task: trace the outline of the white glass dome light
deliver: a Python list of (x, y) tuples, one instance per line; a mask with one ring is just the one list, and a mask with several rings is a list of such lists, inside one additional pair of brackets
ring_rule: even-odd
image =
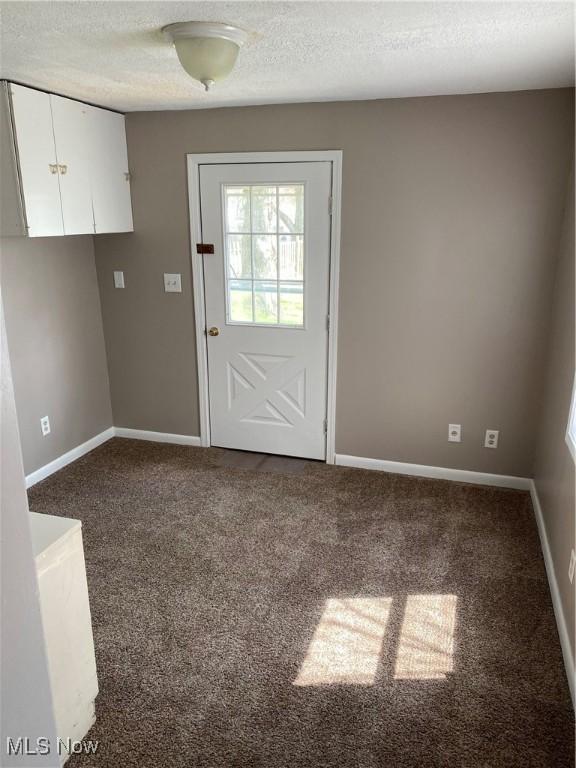
[(174, 44), (181, 65), (190, 76), (202, 83), (207, 92), (217, 82), (228, 76), (236, 63), (240, 47), (246, 42), (249, 36), (247, 32), (232, 25), (215, 22), (179, 22), (163, 27), (162, 31)]

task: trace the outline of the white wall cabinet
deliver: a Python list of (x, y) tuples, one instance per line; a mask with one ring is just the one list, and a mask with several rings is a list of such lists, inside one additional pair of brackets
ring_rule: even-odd
[[(21, 204), (20, 232), (13, 231), (15, 227), (12, 215), (6, 222), (2, 221), (1, 235), (26, 234), (31, 237), (133, 231), (133, 227), (124, 116), (70, 99), (14, 84), (4, 84), (3, 109), (9, 111), (10, 142), (2, 142), (2, 153), (11, 151), (17, 169), (18, 191), (2, 191), (2, 208), (13, 209), (16, 196)], [(11, 195), (12, 201), (4, 204)]]
[(95, 107), (89, 107), (88, 134), (91, 167), (90, 171), (95, 232), (102, 233), (124, 232), (133, 230), (130, 188), (130, 177), (128, 163), (124, 116), (110, 111)]
[(30, 89), (14, 86), (14, 97), (12, 103), (14, 125), (16, 126), (20, 175), (28, 232), (29, 236), (50, 235), (64, 235), (57, 157), (53, 134), (51, 105), (49, 94)]
[[(94, 231), (94, 219), (92, 209), (90, 174), (91, 164), (89, 143), (87, 143), (88, 114), (86, 105), (76, 101), (50, 95), (54, 139), (58, 164), (60, 195), (64, 230), (64, 234), (82, 234)], [(19, 124), (16, 120), (16, 132)], [(20, 157), (22, 153), (19, 146)]]

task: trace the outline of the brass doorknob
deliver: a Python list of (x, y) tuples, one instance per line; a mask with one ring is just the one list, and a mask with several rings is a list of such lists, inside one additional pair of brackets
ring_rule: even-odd
[(214, 337), (219, 335), (219, 328), (217, 327), (211, 327), (208, 331), (208, 335), (212, 336)]

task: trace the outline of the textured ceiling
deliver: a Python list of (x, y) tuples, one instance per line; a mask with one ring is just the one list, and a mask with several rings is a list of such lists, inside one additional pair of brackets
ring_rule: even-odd
[[(497, 91), (566, 86), (574, 83), (574, 7), (571, 3), (477, 2), (312, 2), (90, 2), (0, 2), (1, 25), (0, 76), (125, 111), (305, 101), (360, 99)], [(231, 76), (208, 95), (181, 70), (174, 50), (158, 31), (162, 25), (183, 20), (226, 21), (243, 27), (253, 33)]]

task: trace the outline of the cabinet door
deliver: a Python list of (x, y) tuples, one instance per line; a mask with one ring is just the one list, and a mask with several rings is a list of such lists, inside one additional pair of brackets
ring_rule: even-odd
[(23, 197), (29, 236), (47, 236), (64, 234), (58, 172), (49, 94), (21, 86), (12, 84), (10, 89)]
[(88, 107), (89, 136), (91, 167), (92, 198), (96, 233), (128, 232), (133, 230), (129, 174), (124, 115), (94, 107)]
[(9, 84), (5, 81), (0, 83), (0, 237), (17, 236), (22, 236), (27, 234), (25, 226), (25, 214), (21, 192), (21, 187), (17, 168), (16, 141), (11, 118)]
[(67, 98), (51, 95), (51, 102), (57, 160), (59, 171), (63, 221), (65, 235), (94, 233), (94, 221), (92, 208), (90, 178), (90, 149), (87, 143), (87, 105)]

